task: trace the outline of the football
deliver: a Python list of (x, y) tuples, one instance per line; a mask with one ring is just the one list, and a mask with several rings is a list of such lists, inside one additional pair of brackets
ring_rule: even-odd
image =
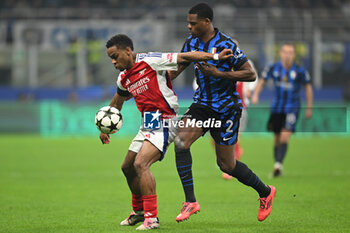
[(122, 116), (120, 112), (117, 108), (109, 106), (104, 106), (106, 107), (103, 107), (96, 113), (95, 118), (95, 123), (99, 131), (106, 134), (112, 134), (116, 132), (121, 128), (122, 124)]

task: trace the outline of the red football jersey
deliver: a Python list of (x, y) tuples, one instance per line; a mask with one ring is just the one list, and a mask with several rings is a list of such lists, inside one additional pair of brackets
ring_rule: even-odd
[(177, 53), (139, 53), (136, 58), (136, 62), (134, 66), (128, 70), (121, 72), (117, 80), (117, 86), (122, 90), (127, 91), (132, 94), (139, 110), (142, 114), (148, 111), (155, 111), (159, 110), (162, 119), (174, 117), (178, 112), (178, 103), (176, 93), (173, 91), (170, 78), (167, 74), (166, 70), (177, 70)]

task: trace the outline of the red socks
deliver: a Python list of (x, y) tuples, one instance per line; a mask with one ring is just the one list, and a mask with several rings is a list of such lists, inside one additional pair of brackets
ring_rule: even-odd
[(156, 218), (157, 216), (157, 196), (156, 194), (154, 195), (144, 195), (143, 198), (143, 203), (144, 217), (147, 218)]
[(156, 218), (157, 216), (157, 195), (147, 195), (141, 196), (143, 195), (138, 195), (132, 194), (132, 205), (133, 211), (144, 211), (144, 217), (147, 218)]
[(136, 195), (132, 194), (132, 205), (133, 211), (142, 211), (143, 209), (143, 199), (142, 195)]

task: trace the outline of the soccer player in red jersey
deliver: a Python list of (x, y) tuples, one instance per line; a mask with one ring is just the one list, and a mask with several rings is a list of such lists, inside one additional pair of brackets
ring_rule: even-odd
[[(174, 139), (176, 135), (176, 127), (169, 121), (173, 120), (176, 121), (178, 110), (177, 96), (172, 89), (170, 77), (167, 74), (167, 70), (177, 70), (178, 63), (214, 60), (224, 60), (233, 57), (232, 50), (228, 49), (223, 50), (220, 54), (213, 54), (202, 52), (172, 53), (141, 53), (137, 54), (133, 53), (133, 42), (128, 36), (120, 34), (111, 38), (106, 44), (108, 56), (112, 59), (112, 63), (117, 69), (122, 71), (117, 79), (117, 91), (109, 105), (121, 110), (123, 104), (130, 96), (134, 97), (136, 104), (144, 119), (147, 115), (151, 114), (151, 118), (149, 123), (160, 123), (157, 127), (148, 127), (145, 122), (132, 142), (126, 155), (122, 168), (132, 194), (132, 206), (133, 210), (129, 217), (122, 221), (120, 225), (134, 225), (139, 222), (144, 222), (136, 230), (146, 230), (159, 228), (159, 220), (157, 217), (157, 203), (156, 186), (154, 177), (150, 170), (150, 166), (158, 160), (162, 160), (168, 146)], [(110, 138), (107, 134), (101, 133), (100, 138), (103, 144), (110, 144)], [(153, 122), (158, 119), (162, 121)], [(168, 125), (160, 124), (163, 122)]]

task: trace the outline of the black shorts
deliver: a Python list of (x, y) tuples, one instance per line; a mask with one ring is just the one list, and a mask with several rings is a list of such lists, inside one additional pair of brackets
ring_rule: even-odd
[(274, 132), (275, 134), (279, 134), (282, 130), (283, 129), (293, 132), (295, 132), (296, 125), (298, 118), (298, 112), (293, 112), (295, 113), (271, 113), (268, 122), (267, 126), (267, 130), (270, 131)]
[[(237, 142), (238, 138), (239, 123), (241, 115), (241, 109), (233, 109), (230, 111), (224, 113), (226, 114), (221, 114), (217, 112), (206, 106), (196, 103), (192, 103), (192, 104), (183, 116), (191, 119), (195, 119), (195, 121), (200, 121), (204, 122), (202, 128), (203, 132), (203, 136), (207, 131), (210, 131), (211, 136), (217, 144), (224, 145), (233, 145)], [(205, 122), (209, 122), (209, 124), (205, 124)]]

